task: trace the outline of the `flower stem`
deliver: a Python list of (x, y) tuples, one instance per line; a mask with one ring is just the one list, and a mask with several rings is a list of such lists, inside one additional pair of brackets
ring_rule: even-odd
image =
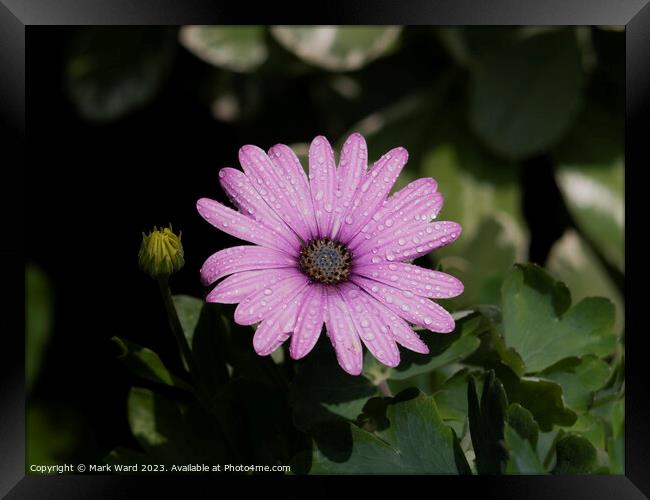
[(162, 276), (157, 279), (160, 288), (163, 301), (166, 311), (169, 324), (172, 332), (178, 345), (181, 355), (182, 360), (188, 369), (196, 388), (199, 381), (198, 372), (194, 358), (186, 338), (175, 307), (173, 301), (171, 291), (169, 285), (167, 276)]
[(393, 397), (392, 391), (391, 391), (390, 387), (389, 387), (386, 379), (383, 379), (379, 382), (378, 387), (380, 391), (383, 395), (385, 397)]

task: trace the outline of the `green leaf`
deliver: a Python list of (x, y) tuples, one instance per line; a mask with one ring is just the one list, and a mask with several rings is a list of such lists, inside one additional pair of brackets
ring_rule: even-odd
[(256, 463), (272, 465), (279, 463), (287, 463), (290, 456), (291, 439), (299, 439), (298, 432), (292, 424), (291, 414), (292, 410), (286, 398), (286, 393), (265, 383), (240, 379), (233, 382), (233, 392), (237, 405), (236, 415), (239, 422), (246, 430), (247, 440), (254, 451)]
[(224, 323), (219, 306), (215, 304), (205, 303), (201, 300), (190, 296), (180, 295), (174, 295), (172, 298), (185, 336), (195, 359), (202, 382), (212, 394), (223, 384), (227, 382), (229, 377), (226, 365), (224, 336), (228, 327)]
[(507, 416), (507, 421), (511, 428), (515, 430), (519, 436), (529, 442), (533, 449), (536, 449), (539, 433), (539, 427), (531, 412), (517, 403), (513, 403), (508, 407)]
[[(406, 400), (395, 398), (385, 405), (387, 426), (374, 434), (349, 423), (349, 440), (345, 442), (338, 440), (338, 446), (345, 445), (347, 449), (339, 449), (337, 454), (323, 446), (314, 446), (311, 473), (316, 474), (457, 474), (461, 471), (467, 471), (467, 463), (463, 464), (464, 457), (460, 457), (456, 451), (456, 438), (452, 430), (441, 421), (434, 399), (419, 393), (416, 397)], [(457, 459), (462, 462), (457, 465)]]
[[(144, 389), (133, 388), (129, 397), (129, 421), (132, 431), (146, 452), (145, 454), (122, 448), (115, 449), (104, 459), (109, 463), (119, 463), (125, 465), (144, 463), (178, 463), (185, 460), (207, 464), (218, 464), (228, 460), (240, 460), (241, 456), (228, 454), (235, 442), (230, 438), (242, 436), (240, 430), (230, 427), (227, 433), (224, 429), (224, 422), (220, 419), (219, 408), (210, 408), (202, 401), (195, 401), (187, 406), (182, 415), (176, 404), (160, 395)], [(233, 408), (232, 401), (220, 395), (208, 404), (221, 405), (228, 408), (230, 414)], [(239, 447), (244, 446), (238, 441)]]
[(225, 350), (225, 328), (218, 304), (205, 303), (202, 309), (199, 320), (192, 338), (191, 350), (196, 361), (201, 378), (211, 392), (215, 391), (229, 380), (229, 373), (226, 365)]
[(581, 359), (569, 358), (562, 361), (542, 372), (541, 377), (555, 381), (562, 386), (564, 399), (568, 407), (578, 412), (586, 412), (593, 400), (593, 393), (603, 387), (609, 379), (611, 372), (609, 365), (594, 356), (586, 356)]
[(66, 77), (68, 90), (75, 107), (84, 118), (95, 121), (106, 121), (120, 118), (150, 102), (161, 88), (170, 69), (174, 54), (174, 40), (173, 31), (168, 28), (148, 28), (126, 27), (115, 28), (95, 27), (81, 30), (73, 41), (71, 52), (66, 67)]
[(401, 366), (391, 370), (389, 375), (389, 379), (394, 380), (402, 380), (421, 373), (427, 373), (452, 363), (462, 360), (478, 348), (480, 341), (476, 336), (468, 335), (460, 338), (440, 354), (429, 358), (429, 361), (423, 364), (413, 364), (408, 368), (401, 370)]
[(615, 438), (609, 438), (607, 444), (607, 451), (609, 459), (610, 471), (613, 474), (625, 474), (625, 441), (624, 436), (620, 435)]
[[(223, 463), (228, 458), (228, 450), (227, 445), (228, 437), (233, 437), (226, 434), (228, 432), (233, 432), (231, 428), (225, 431), (223, 421), (201, 401), (194, 401), (187, 409), (183, 417), (183, 429), (187, 446), (191, 453), (191, 460), (210, 465)], [(227, 399), (220, 399), (220, 403), (225, 403)]]
[(480, 402), (477, 395), (475, 382), (472, 376), (469, 380), (467, 396), (468, 400), (468, 416), (472, 442), (476, 458), (476, 467), (479, 474), (502, 474), (508, 455), (507, 451), (504, 447), (504, 427), (506, 408), (508, 403), (506, 394), (501, 383), (495, 376), (494, 371), (489, 371), (484, 381)]
[(173, 295), (172, 299), (184, 333), (189, 345), (192, 346), (194, 333), (199, 321), (204, 302), (200, 299), (186, 295)]
[(193, 390), (186, 382), (169, 372), (155, 352), (147, 348), (142, 347), (128, 340), (114, 336), (112, 339), (120, 348), (122, 352), (118, 357), (129, 369), (133, 373), (138, 376), (151, 381), (181, 388), (187, 390)]
[(509, 457), (506, 466), (506, 473), (511, 474), (544, 474), (545, 470), (533, 446), (530, 441), (521, 436), (511, 425), (505, 423), (504, 436), (505, 442), (509, 452)]
[(550, 471), (554, 465), (555, 461), (555, 444), (560, 437), (564, 435), (564, 430), (556, 427), (551, 432), (540, 432), (537, 447), (537, 454), (546, 471)]
[(597, 465), (597, 452), (593, 445), (584, 437), (570, 434), (559, 439), (556, 445), (556, 465), (553, 470), (553, 474), (587, 474), (593, 472)]
[(50, 339), (54, 313), (52, 288), (48, 277), (41, 269), (29, 263), (26, 268), (26, 281), (25, 285), (26, 301), (26, 342), (25, 371), (27, 391), (31, 390), (39, 374), (44, 354)]
[(568, 286), (575, 301), (591, 296), (600, 296), (608, 298), (614, 303), (616, 310), (616, 317), (614, 330), (618, 336), (622, 333), (624, 325), (624, 302), (623, 297), (601, 262), (576, 231), (568, 230), (552, 247), (545, 266), (553, 276), (562, 281)]
[(525, 364), (527, 373), (538, 372), (567, 357), (578, 357), (588, 354), (603, 356), (612, 353), (617, 340), (613, 333), (615, 310), (613, 304), (609, 300), (602, 298), (586, 298), (569, 309), (571, 302), (569, 291), (563, 283), (555, 282), (551, 276), (538, 266), (531, 265), (515, 265), (505, 279), (502, 291), (503, 301), (503, 323), (504, 337), (508, 346), (513, 347), (521, 356)]
[(433, 334), (425, 330), (419, 332), (422, 339), (429, 348), (429, 354), (421, 354), (406, 350), (402, 350), (400, 364), (394, 368), (384, 367), (367, 352), (364, 362), (364, 373), (372, 380), (376, 382), (383, 379), (398, 380), (403, 380), (423, 373), (427, 373), (452, 363), (462, 360), (478, 348), (480, 341), (476, 335), (482, 324), (482, 316), (477, 313), (471, 313), (457, 320), (454, 332), (445, 335)]
[(625, 474), (625, 434), (624, 429), (625, 407), (625, 401), (622, 397), (615, 404), (611, 413), (611, 423), (612, 433), (607, 442), (607, 451), (609, 458), (611, 474)]
[[(205, 353), (205, 362), (208, 366), (215, 357), (219, 359), (224, 356), (232, 379), (243, 378), (273, 385), (286, 391), (287, 382), (284, 375), (270, 356), (259, 356), (254, 350), (252, 341), (254, 330), (249, 326), (238, 325), (232, 320), (235, 306), (223, 306), (217, 309), (221, 311), (216, 319), (217, 323), (212, 330), (206, 327), (207, 339), (210, 335), (221, 338), (222, 344), (219, 348), (216, 344), (217, 351)], [(212, 362), (215, 368), (223, 369), (223, 365)], [(217, 311), (216, 304), (209, 304), (212, 310)]]
[(182, 45), (195, 55), (204, 61), (214, 66), (237, 72), (249, 73), (254, 71), (267, 60), (268, 53), (265, 40), (267, 30), (262, 26), (239, 26), (235, 27), (221, 26), (185, 26), (180, 30), (179, 38)]
[(365, 376), (352, 376), (344, 372), (338, 365), (332, 349), (326, 339), (321, 338), (310, 355), (299, 363), (297, 373), (290, 387), (290, 399), (294, 412), (294, 421), (297, 427), (303, 430), (309, 430), (313, 425), (326, 421), (346, 419), (354, 420), (361, 414), (363, 407), (367, 400), (377, 394), (377, 389)]
[(401, 27), (393, 26), (385, 27), (307, 26), (274, 26), (270, 30), (278, 42), (288, 50), (306, 62), (331, 71), (345, 71), (356, 70), (387, 53), (394, 45), (401, 32)]
[(468, 364), (479, 366), (486, 368), (499, 368), (502, 364), (508, 367), (519, 376), (523, 375), (525, 371), (525, 367), (520, 355), (512, 348), (507, 347), (504, 340), (503, 335), (499, 332), (500, 324), (494, 324), (488, 330), (480, 335), (481, 344), (475, 352), (464, 361)]
[(625, 399), (622, 397), (615, 403), (612, 412), (611, 420), (612, 428), (612, 433), (615, 438), (619, 437), (624, 435), (625, 415)]
[[(625, 458), (625, 441), (624, 424), (625, 412), (624, 408), (625, 402), (624, 394), (621, 387), (612, 386), (598, 391), (594, 396), (594, 405), (590, 408), (589, 412), (582, 415), (576, 425), (571, 428), (571, 432), (585, 437), (597, 448), (600, 467), (606, 465), (610, 474), (623, 474)], [(608, 384), (612, 383), (611, 379)]]
[[(602, 79), (592, 82), (589, 100), (572, 131), (553, 153), (556, 166), (556, 179), (569, 211), (584, 237), (590, 241), (604, 258), (621, 271), (624, 270), (624, 135), (625, 120), (623, 99), (614, 100), (618, 105), (614, 107), (609, 105), (616, 90), (604, 84)], [(610, 66), (618, 65), (620, 57), (608, 62)]]
[(505, 388), (509, 402), (519, 404), (532, 413), (541, 430), (545, 432), (550, 431), (554, 425), (569, 427), (576, 423), (576, 414), (570, 409), (566, 407), (563, 397), (562, 388), (558, 383), (548, 380), (532, 377), (519, 377), (510, 369), (506, 365), (496, 368), (497, 375)]
[(134, 436), (148, 454), (157, 459), (173, 462), (181, 460), (186, 456), (185, 443), (185, 437), (183, 431), (183, 419), (180, 411), (176, 404), (159, 394), (144, 388), (135, 387), (130, 390), (128, 401), (128, 419), (131, 430)]
[(489, 54), (481, 60), (473, 79), (469, 98), (470, 122), (475, 132), (494, 152), (508, 159), (519, 160), (541, 152), (557, 143), (568, 131), (582, 105), (582, 94), (583, 78), (581, 68), (581, 57), (575, 34), (570, 30), (548, 32), (527, 38)]
[(571, 432), (585, 437), (598, 449), (604, 450), (606, 448), (607, 434), (607, 425), (604, 419), (596, 415), (589, 413), (585, 413), (578, 416), (576, 423), (570, 428)]
[(439, 410), (442, 419), (452, 427), (460, 429), (465, 423), (467, 419), (468, 407), (468, 379), (474, 376), (478, 376), (480, 372), (471, 372), (465, 368), (455, 373), (436, 388), (433, 394)]

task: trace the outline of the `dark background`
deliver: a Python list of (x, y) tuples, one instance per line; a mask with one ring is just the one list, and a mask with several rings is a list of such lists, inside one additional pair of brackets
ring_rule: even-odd
[[(197, 270), (208, 255), (236, 241), (214, 230), (196, 214), (194, 202), (202, 196), (225, 199), (217, 183), (217, 170), (224, 165), (238, 167), (237, 152), (241, 145), (251, 143), (266, 149), (276, 143), (306, 142), (319, 133), (337, 139), (352, 125), (376, 109), (386, 106), (408, 89), (432, 83), (438, 67), (449, 62), (449, 55), (425, 31), (415, 29), (404, 34), (400, 51), (375, 62), (364, 70), (379, 77), (395, 66), (409, 69), (369, 91), (360, 105), (346, 110), (321, 91), (322, 72), (307, 72), (292, 79), (290, 89), (279, 75), (265, 74), (264, 93), (254, 119), (234, 124), (215, 120), (205, 102), (205, 81), (211, 79), (212, 68), (179, 45), (175, 49), (170, 72), (153, 100), (128, 115), (109, 122), (93, 122), (83, 118), (72, 103), (65, 81), (65, 67), (78, 29), (28, 28), (27, 45), (27, 117), (30, 145), (27, 158), (26, 254), (28, 262), (36, 263), (51, 280), (55, 307), (53, 334), (28, 405), (45, 418), (28, 424), (28, 431), (60, 436), (63, 444), (53, 444), (49, 452), (58, 458), (98, 461), (115, 446), (134, 446), (126, 418), (126, 396), (134, 381), (116, 359), (118, 351), (110, 339), (116, 334), (156, 350), (165, 360), (175, 360), (175, 346), (169, 334), (155, 283), (137, 269), (137, 254), (143, 231), (170, 223), (181, 232), (186, 255), (185, 269), (171, 279), (174, 292), (202, 296)], [(530, 235), (529, 260), (543, 265), (553, 243), (573, 224), (555, 184), (550, 158), (541, 155), (525, 160), (521, 175), (522, 207)], [(622, 283), (622, 277), (610, 269), (613, 278)], [(371, 151), (371, 160), (384, 151)]]

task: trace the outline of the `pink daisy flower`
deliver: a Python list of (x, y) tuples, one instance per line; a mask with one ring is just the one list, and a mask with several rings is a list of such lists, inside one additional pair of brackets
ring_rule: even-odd
[(238, 152), (243, 171), (225, 167), (219, 171), (220, 184), (238, 211), (204, 197), (196, 203), (200, 215), (218, 229), (253, 244), (228, 248), (211, 255), (201, 268), (201, 280), (206, 287), (225, 277), (207, 296), (207, 302), (238, 303), (233, 319), (241, 326), (259, 323), (252, 340), (258, 355), (269, 355), (290, 337), (290, 356), (296, 360), (306, 356), (316, 344), (324, 324), (340, 365), (348, 374), (359, 375), (363, 368), (362, 344), (383, 364), (394, 367), (400, 362), (399, 345), (420, 353), (428, 353), (428, 347), (411, 328), (410, 324), (445, 334), (454, 330), (454, 320), (446, 310), (431, 299), (454, 297), (463, 292), (463, 283), (450, 275), (413, 265), (407, 262), (455, 241), (462, 231), (456, 222), (434, 221), (444, 202), (433, 178), (418, 179), (394, 194), (388, 195), (408, 158), (407, 150), (399, 146), (385, 154), (367, 171), (367, 146), (362, 135), (354, 133), (344, 143), (338, 167), (330, 143), (322, 136), (314, 138), (309, 150), (309, 178), (305, 173), (295, 153), (286, 145), (276, 145), (266, 153), (256, 146), (246, 145)]

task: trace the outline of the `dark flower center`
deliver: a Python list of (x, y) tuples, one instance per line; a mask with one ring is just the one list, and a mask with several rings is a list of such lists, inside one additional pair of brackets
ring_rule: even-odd
[(350, 274), (352, 255), (343, 244), (327, 238), (312, 240), (301, 248), (299, 261), (301, 269), (310, 279), (316, 282), (326, 284), (337, 284), (346, 281)]

